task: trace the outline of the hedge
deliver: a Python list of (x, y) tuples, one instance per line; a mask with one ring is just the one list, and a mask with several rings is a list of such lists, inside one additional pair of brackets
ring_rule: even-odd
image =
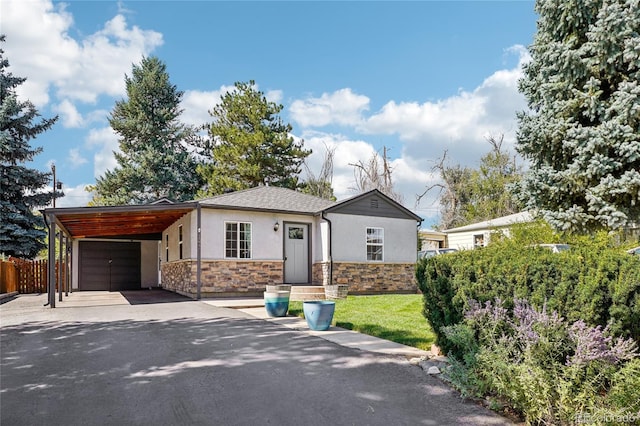
[(554, 253), (544, 248), (518, 245), (511, 243), (497, 243), (481, 249), (470, 250), (423, 259), (416, 265), (416, 277), (424, 299), (424, 314), (437, 336), (437, 343), (446, 353), (452, 348), (441, 328), (461, 322), (470, 298), (482, 302), (500, 298), (508, 309), (512, 308), (514, 297), (527, 300), (535, 306), (556, 311), (568, 321), (573, 322), (581, 319), (591, 325), (608, 326), (614, 335), (633, 338), (640, 343), (640, 258), (626, 254), (618, 248), (604, 248), (600, 246), (574, 246), (569, 251)]

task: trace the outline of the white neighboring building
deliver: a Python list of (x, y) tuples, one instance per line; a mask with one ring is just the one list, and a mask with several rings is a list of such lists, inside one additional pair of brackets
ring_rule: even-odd
[(447, 234), (448, 243), (448, 247), (460, 250), (467, 249), (472, 249), (486, 246), (489, 242), (491, 233), (500, 231), (509, 237), (511, 225), (518, 223), (527, 223), (533, 221), (534, 217), (530, 212), (526, 211), (469, 225), (442, 231)]

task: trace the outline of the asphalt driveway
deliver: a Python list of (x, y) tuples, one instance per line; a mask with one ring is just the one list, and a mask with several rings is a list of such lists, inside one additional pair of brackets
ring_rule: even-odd
[(74, 305), (70, 298), (55, 309), (43, 307), (46, 297), (28, 295), (0, 305), (0, 425), (301, 425), (452, 425), (509, 424), (506, 420), (473, 403), (464, 402), (438, 379), (427, 375), (419, 367), (410, 365), (404, 358), (379, 355), (340, 346), (317, 337), (252, 317), (240, 311), (212, 306), (201, 302), (185, 300), (129, 304), (114, 297), (112, 302)]

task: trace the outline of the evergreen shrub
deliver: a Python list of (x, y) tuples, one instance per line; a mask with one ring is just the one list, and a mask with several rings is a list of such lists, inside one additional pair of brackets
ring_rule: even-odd
[(443, 327), (451, 326), (461, 322), (470, 298), (482, 303), (499, 298), (507, 309), (513, 309), (513, 298), (525, 299), (539, 309), (544, 305), (571, 323), (580, 320), (592, 326), (607, 326), (612, 335), (631, 338), (640, 343), (640, 258), (626, 254), (623, 250), (613, 245), (605, 234), (589, 238), (577, 238), (573, 240), (571, 250), (555, 253), (532, 243), (542, 242), (535, 237), (545, 238), (544, 242), (551, 242), (548, 235), (540, 232), (532, 236), (530, 228), (516, 228), (509, 239), (492, 238), (493, 243), (481, 249), (469, 250), (423, 259), (416, 265), (416, 279), (423, 294), (424, 306), (423, 312), (437, 336), (437, 343), (445, 353), (462, 356), (443, 332)]

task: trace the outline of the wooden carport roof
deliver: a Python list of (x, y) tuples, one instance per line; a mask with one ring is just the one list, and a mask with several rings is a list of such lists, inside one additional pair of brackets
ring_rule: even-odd
[(92, 207), (64, 208), (49, 208), (44, 210), (45, 217), (54, 219), (57, 226), (61, 227), (67, 235), (73, 238), (106, 237), (132, 237), (160, 239), (159, 235), (169, 226), (185, 214), (197, 208), (198, 203), (192, 203), (143, 205)]

